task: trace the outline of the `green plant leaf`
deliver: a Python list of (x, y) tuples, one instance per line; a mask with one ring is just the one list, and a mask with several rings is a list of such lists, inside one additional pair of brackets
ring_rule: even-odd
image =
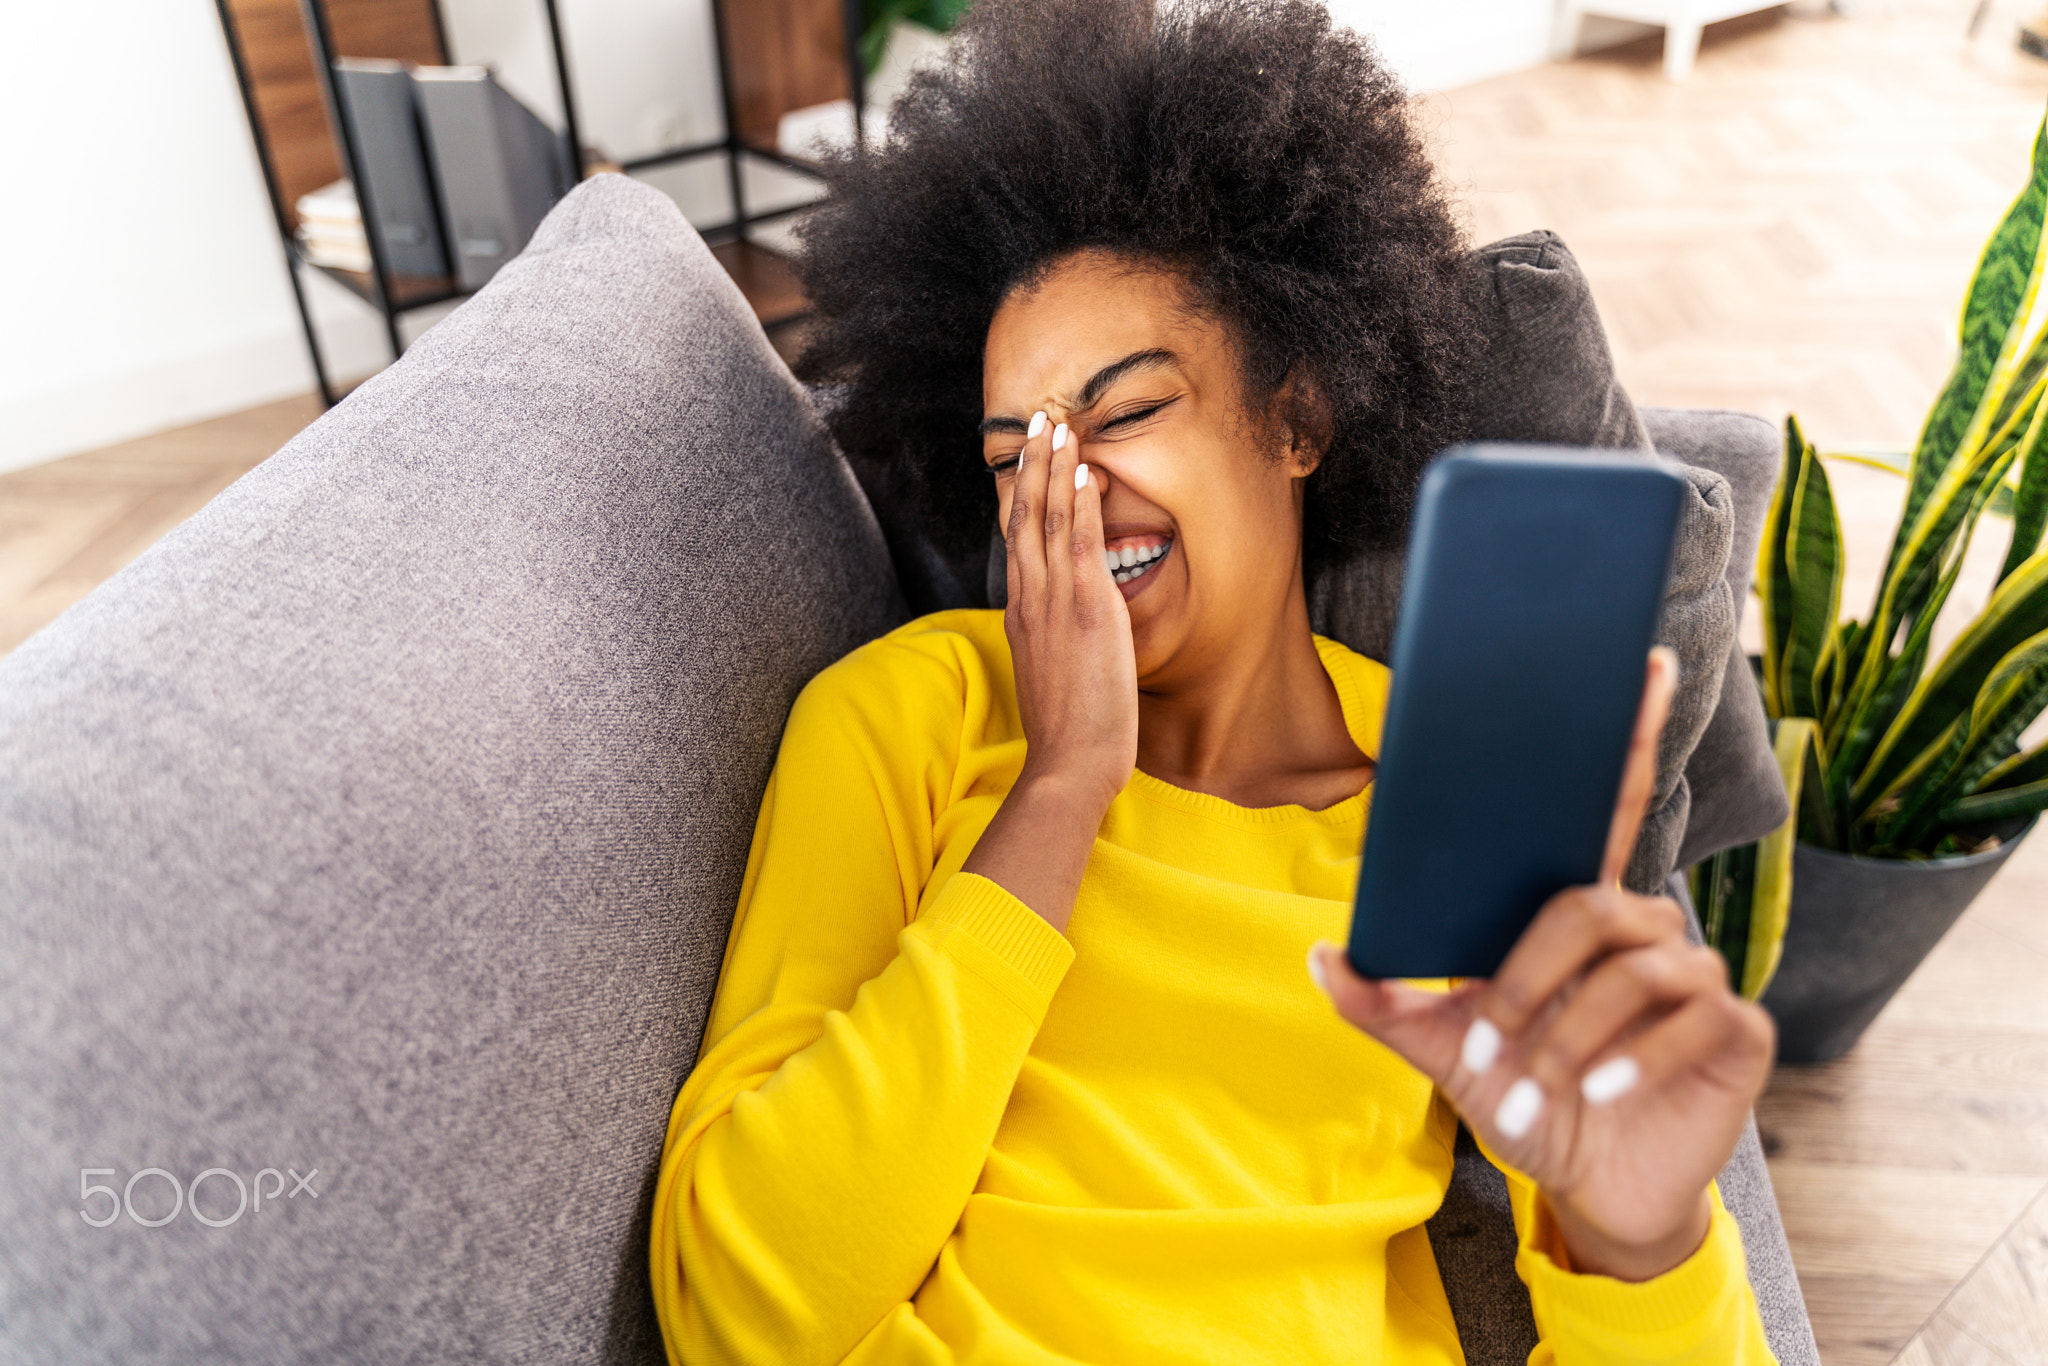
[(2009, 577), (2040, 548), (2044, 529), (2048, 524), (2048, 442), (2040, 434), (2043, 413), (2048, 413), (2048, 400), (2038, 406), (2023, 456), (2016, 484), (2009, 489), (2002, 486), (1999, 492), (2005, 496), (2006, 512), (2013, 520), (2012, 540), (1999, 573), (2000, 582)]
[(1980, 827), (2035, 814), (2048, 809), (2048, 778), (2016, 787), (1972, 794), (1960, 799), (1942, 812), (1936, 828), (1942, 830)]
[(1785, 715), (1784, 669), (1796, 598), (1792, 569), (1789, 562), (1795, 496), (1808, 445), (1794, 416), (1788, 416), (1785, 427), (1783, 464), (1766, 517), (1759, 544), (1755, 581), (1760, 596), (1763, 645), (1760, 687), (1768, 716)]
[[(1939, 609), (1934, 599), (1943, 596), (1939, 586), (1952, 572), (1951, 558), (1958, 563), (1973, 538), (1982, 511), (2026, 449), (2018, 439), (1989, 442), (1981, 450), (1952, 466), (1920, 511), (1927, 531), (1924, 541), (1916, 529), (1913, 553), (1896, 567), (1898, 582), (1885, 584), (1881, 597), (1881, 608), (1899, 632), (1910, 635), (1924, 617)], [(2028, 436), (2038, 442), (2042, 427), (2038, 421), (2030, 425)], [(2031, 409), (2036, 417), (2048, 416), (2048, 410)]]
[(2018, 737), (2048, 705), (2048, 630), (2043, 630), (2002, 657), (1980, 690), (1965, 725), (1960, 717), (1953, 732), (1962, 743), (1951, 742), (1949, 759), (1938, 775), (1930, 774), (1913, 789), (1881, 837), (1884, 844), (1910, 851), (1932, 833), (1936, 820), (1954, 806), (2010, 754)]
[(1806, 764), (1793, 806), (1797, 837), (1809, 843), (1832, 849), (1842, 847), (1843, 819), (1839, 813), (1843, 802), (1827, 788), (1828, 759), (1823, 728), (1817, 724), (1810, 735)]
[(1755, 1000), (1761, 996), (1778, 967), (1790, 912), (1793, 852), (1800, 811), (1802, 787), (1813, 751), (1817, 729), (1816, 722), (1804, 717), (1788, 717), (1777, 722), (1772, 745), (1792, 808), (1787, 820), (1757, 844), (1754, 877), (1745, 947), (1739, 975), (1731, 977), (1744, 999)]
[(1934, 756), (1920, 776), (1917, 786), (1875, 804), (1862, 823), (1870, 832), (1857, 851), (1875, 857), (1901, 857), (1905, 834), (1941, 808), (1939, 793), (1961, 759), (1969, 741), (1966, 719), (1958, 717), (1943, 735)]
[(1732, 984), (1744, 981), (1750, 941), (1749, 931), (1758, 846), (1754, 843), (1721, 852), (1696, 867), (1694, 878), (1695, 906), (1701, 917), (1706, 943), (1721, 953), (1727, 963)]
[(1825, 687), (1817, 686), (1817, 693), (1823, 695), (1822, 728), (1824, 734), (1831, 737), (1838, 734), (1840, 712), (1845, 698), (1850, 667), (1861, 646), (1863, 628), (1860, 622), (1845, 620), (1838, 624), (1831, 650), (1824, 651), (1820, 667), (1826, 671)]
[[(1910, 473), (1910, 457), (1905, 451), (1886, 448), (1875, 448), (1868, 450), (1845, 450), (1822, 452), (1822, 459), (1856, 465), (1903, 477)], [(1995, 490), (1985, 507), (1985, 514), (2004, 518), (2013, 517), (2017, 480), (2011, 475)], [(2048, 330), (2044, 330), (2043, 340), (2048, 342)]]
[[(1874, 732), (1888, 737), (1913, 690), (1922, 678), (1931, 643), (1931, 637), (1941, 611), (1961, 575), (1966, 559), (1967, 541), (1962, 539), (1974, 522), (1972, 518), (1953, 542), (1943, 574), (1930, 598), (1919, 613), (1876, 698), (1859, 714), (1860, 737)], [(1887, 761), (1887, 746), (1882, 744), (1852, 785), (1851, 799), (1873, 804), (1915, 778), (1933, 758), (1938, 744), (1916, 756), (1898, 756), (1907, 760), (1904, 770)]]
[[(1936, 614), (1926, 613), (1892, 665), (1892, 670), (1876, 697), (1858, 713), (1859, 729), (1854, 738), (1865, 745), (1871, 735), (1887, 734), (1923, 676)], [(1866, 767), (1862, 775), (1844, 774), (1845, 793), (1850, 810), (1866, 809), (1892, 795), (1900, 785), (1917, 777), (1939, 754), (1939, 743), (1912, 757), (1905, 769), (1892, 777), (1890, 768), (1883, 771), (1888, 780), (1885, 786), (1866, 789), (1865, 784), (1879, 777), (1874, 763)], [(1937, 592), (1944, 598), (1959, 576), (1963, 560), (1958, 556)]]
[[(1867, 805), (1890, 789), (1954, 713), (1947, 711), (1925, 718), (1921, 732), (1900, 729), (1914, 708), (1910, 696), (1901, 704), (1900, 661), (1911, 658), (1913, 640), (1927, 634), (1957, 575), (1984, 503), (2021, 451), (2017, 445), (1995, 455), (1987, 450), (1950, 466), (1920, 509), (1906, 552), (1884, 582), (1835, 736), (1832, 782), (1850, 788), (1853, 803)], [(1893, 634), (1904, 628), (1908, 634), (1898, 658), (1888, 653)]]
[(1823, 459), (1858, 465), (1904, 478), (1910, 475), (1910, 453), (1894, 448), (1873, 448), (1862, 450), (1839, 450), (1821, 452)]
[(1960, 353), (1947, 385), (1931, 410), (1915, 448), (1906, 501), (1886, 569), (1886, 581), (1906, 551), (1909, 533), (1918, 513), (1954, 459), (1989, 429), (2003, 395), (1997, 372), (2015, 351), (2038, 285), (2044, 211), (2048, 211), (2048, 119), (2035, 138), (2029, 180), (1986, 245), (1965, 300), (1959, 328)]
[(940, 33), (949, 32), (970, 7), (972, 0), (926, 0), (922, 22)]
[[(1970, 714), (1983, 687), (2009, 653), (2048, 626), (2048, 552), (2039, 552), (1997, 586), (1985, 608), (1967, 627), (1913, 691), (1854, 784), (1852, 802), (1868, 805), (1896, 788), (1901, 774), (1926, 771), (1931, 766), (1925, 752), (1945, 739), (1950, 726)], [(1832, 768), (1844, 769), (1838, 755)]]
[[(2028, 404), (2037, 384), (2048, 376), (2048, 328), (2044, 328), (2035, 335), (2004, 387), (2004, 392), (1989, 425), (1993, 431), (2012, 426), (2024, 427), (2026, 419), (2020, 411)], [(2023, 316), (2015, 321), (2023, 326), (2029, 319)]]
[(2044, 742), (2026, 753), (2015, 753), (1992, 768), (1980, 781), (1976, 791), (1985, 792), (2032, 783), (2048, 778), (2048, 742)]
[[(1786, 543), (1780, 553), (1791, 598), (1789, 623), (1782, 627), (1783, 653), (1779, 683), (1779, 717), (1819, 717), (1819, 669), (1825, 649), (1834, 641), (1844, 561), (1840, 525), (1825, 468), (1810, 443), (1802, 441), (1786, 528)], [(1799, 435), (1796, 427), (1788, 421), (1788, 440)]]
[(862, 29), (858, 49), (864, 71), (870, 76), (875, 74), (884, 60), (894, 27), (900, 21), (915, 23), (942, 33), (950, 31), (970, 6), (971, 0), (861, 0)]

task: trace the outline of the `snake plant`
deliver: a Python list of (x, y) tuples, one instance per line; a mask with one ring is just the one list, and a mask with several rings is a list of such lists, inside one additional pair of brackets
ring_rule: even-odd
[(941, 33), (949, 32), (968, 8), (970, 0), (862, 0), (860, 11), (862, 27), (858, 48), (864, 71), (869, 77), (876, 74), (886, 54), (890, 38), (897, 22), (917, 23)]
[[(1766, 522), (1756, 574), (1764, 637), (1759, 682), (1794, 811), (1786, 827), (1758, 844), (1720, 854), (1694, 870), (1694, 893), (1709, 939), (1729, 960), (1732, 980), (1751, 998), (1761, 994), (1775, 966), (1789, 907), (1793, 840), (1865, 857), (1924, 859), (1981, 851), (2048, 804), (2048, 743), (2021, 751), (2020, 736), (2048, 705), (2048, 552), (2041, 547), (2048, 513), (2048, 327), (2034, 318), (2048, 253), (2042, 226), (2048, 206), (2048, 120), (2034, 142), (2030, 179), (1982, 253), (1962, 310), (1959, 357), (1920, 434), (1908, 464), (1902, 511), (1872, 607), (1861, 619), (1841, 618), (1842, 536), (1824, 465), (1794, 417), (1786, 423), (1785, 464)], [(1980, 518), (1993, 507), (2010, 515), (2010, 541), (1988, 603), (1937, 659), (1929, 657), (1934, 623), (1955, 585)]]

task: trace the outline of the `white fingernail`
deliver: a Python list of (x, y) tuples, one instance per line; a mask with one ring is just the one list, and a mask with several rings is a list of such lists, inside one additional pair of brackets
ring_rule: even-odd
[(1320, 955), (1323, 941), (1316, 941), (1309, 949), (1307, 960), (1307, 969), (1311, 978), (1326, 996), (1329, 992), (1327, 979)]
[(1679, 676), (1680, 662), (1677, 652), (1671, 647), (1659, 644), (1653, 647), (1651, 653), (1653, 657), (1661, 658), (1664, 667), (1675, 680)]
[(1586, 1074), (1581, 1083), (1582, 1094), (1587, 1102), (1594, 1105), (1605, 1105), (1617, 1099), (1632, 1089), (1640, 1079), (1640, 1067), (1632, 1057), (1622, 1056), (1610, 1060)]
[(1495, 1124), (1508, 1139), (1519, 1139), (1526, 1135), (1542, 1112), (1544, 1099), (1541, 1089), (1532, 1079), (1524, 1078), (1514, 1083), (1508, 1090), (1496, 1112)]
[(1463, 1040), (1461, 1059), (1465, 1068), (1475, 1075), (1482, 1075), (1489, 1070), (1498, 1056), (1503, 1041), (1500, 1030), (1484, 1017), (1474, 1019)]
[(1037, 437), (1043, 430), (1047, 420), (1047, 415), (1042, 411), (1035, 413), (1029, 424), (1027, 435), (1028, 439)]
[(1088, 480), (1088, 468), (1086, 463), (1078, 464), (1075, 473), (1075, 488), (1077, 492), (1086, 487)]
[(1054, 451), (1062, 450), (1067, 440), (1068, 428), (1066, 424), (1062, 423), (1055, 426), (1052, 438), (1051, 446)]

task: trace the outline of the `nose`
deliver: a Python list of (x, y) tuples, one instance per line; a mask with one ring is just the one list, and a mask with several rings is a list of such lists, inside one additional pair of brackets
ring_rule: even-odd
[(1080, 463), (1087, 464), (1090, 482), (1094, 484), (1100, 497), (1106, 499), (1112, 486), (1113, 477), (1108, 469), (1097, 461), (1084, 446), (1079, 452)]

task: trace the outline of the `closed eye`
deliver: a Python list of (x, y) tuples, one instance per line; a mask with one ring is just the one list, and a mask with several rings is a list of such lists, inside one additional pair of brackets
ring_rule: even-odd
[(1135, 424), (1153, 416), (1177, 400), (1169, 399), (1122, 415), (1103, 423), (1101, 430), (1108, 430)]
[[(1103, 423), (1098, 430), (1105, 431), (1137, 424), (1153, 416), (1177, 401), (1176, 397), (1120, 415)], [(1021, 450), (1016, 456), (985, 466), (991, 475), (998, 475), (1015, 469), (1021, 463)]]

